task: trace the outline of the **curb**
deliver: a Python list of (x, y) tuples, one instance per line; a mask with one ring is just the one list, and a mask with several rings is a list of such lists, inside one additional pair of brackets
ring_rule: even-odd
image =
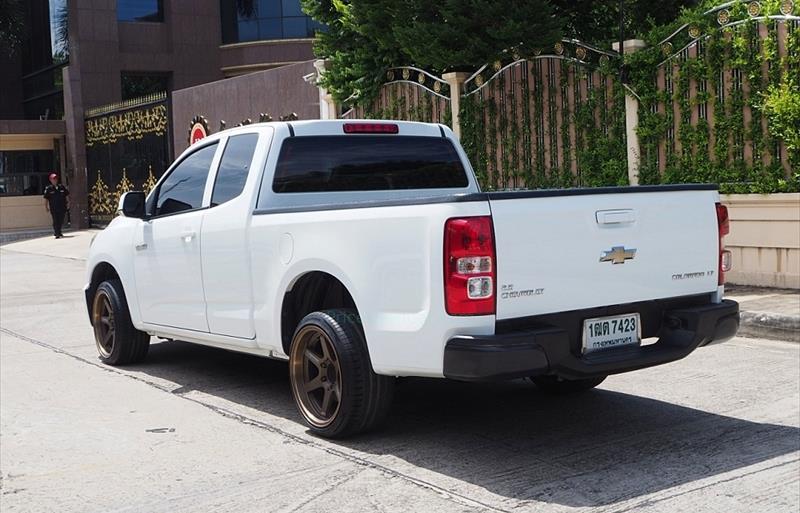
[(740, 325), (737, 336), (762, 338), (800, 343), (800, 316), (796, 316), (764, 312), (740, 311)]
[(3, 245), (11, 243), (35, 238), (44, 237), (48, 235), (52, 236), (52, 228), (44, 228), (46, 229), (21, 231), (15, 232), (0, 232), (0, 245)]
[[(19, 230), (3, 232), (0, 232), (0, 246), (21, 241), (44, 237), (53, 237), (53, 230), (50, 226), (45, 228), (25, 230)], [(70, 228), (64, 226), (63, 231), (65, 234), (74, 231)]]

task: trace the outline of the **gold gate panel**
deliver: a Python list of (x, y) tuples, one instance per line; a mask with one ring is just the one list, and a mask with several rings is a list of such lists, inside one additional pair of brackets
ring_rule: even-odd
[(149, 108), (136, 110), (118, 114), (113, 114), (93, 119), (86, 120), (85, 125), (87, 148), (97, 144), (112, 144), (123, 137), (130, 140), (141, 139), (143, 135), (152, 133), (160, 136), (166, 133), (168, 126), (167, 105), (161, 104)]

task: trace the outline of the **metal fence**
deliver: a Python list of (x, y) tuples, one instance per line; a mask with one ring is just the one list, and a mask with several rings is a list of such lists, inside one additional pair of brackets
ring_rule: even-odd
[[(771, 135), (766, 118), (759, 107), (770, 85), (775, 85), (781, 73), (800, 73), (800, 69), (787, 61), (789, 34), (800, 32), (800, 18), (792, 15), (760, 16), (758, 2), (750, 2), (746, 19), (734, 19), (728, 9), (728, 3), (706, 13), (713, 16), (720, 27), (712, 33), (703, 33), (700, 28), (688, 24), (660, 44), (666, 58), (658, 65), (655, 77), (659, 100), (644, 107), (663, 121), (663, 129), (650, 136), (655, 139), (643, 147), (643, 163), (663, 174), (672, 167), (697, 163), (705, 159), (709, 164), (746, 168), (782, 167), (788, 177), (791, 167), (786, 146), (781, 140)], [(673, 44), (683, 31), (689, 35), (689, 42), (675, 52)], [(774, 51), (770, 59), (764, 57)]]
[(386, 73), (386, 81), (381, 87), (377, 97), (368, 107), (360, 106), (348, 110), (342, 117), (348, 119), (378, 118), (441, 123), (450, 125), (451, 121), (449, 86), (446, 81), (423, 70), (411, 67), (390, 68)]
[(549, 53), (483, 67), (465, 81), (460, 116), (462, 140), (484, 185), (493, 188), (509, 188), (586, 185), (590, 180), (583, 170), (606, 163), (594, 162), (597, 148), (601, 146), (607, 151), (606, 159), (617, 163), (617, 173), (622, 181), (625, 175), (624, 95), (609, 63), (617, 57), (610, 52), (603, 52), (573, 40), (558, 42)]

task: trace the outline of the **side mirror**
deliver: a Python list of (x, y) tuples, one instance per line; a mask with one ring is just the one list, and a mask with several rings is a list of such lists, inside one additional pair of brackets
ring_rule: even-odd
[(144, 192), (138, 191), (130, 191), (123, 194), (120, 198), (118, 210), (124, 217), (137, 218), (141, 219), (145, 218), (145, 201), (146, 197)]

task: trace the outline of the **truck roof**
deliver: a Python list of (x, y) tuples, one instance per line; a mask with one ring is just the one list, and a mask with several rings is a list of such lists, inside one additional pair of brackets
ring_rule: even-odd
[(344, 120), (304, 120), (263, 122), (228, 128), (208, 137), (215, 139), (224, 135), (243, 132), (261, 127), (281, 127), (290, 126), (295, 136), (324, 135), (345, 135), (343, 126), (347, 124), (355, 125), (388, 124), (398, 126), (398, 131), (396, 135), (411, 136), (443, 137), (450, 132), (450, 128), (440, 124), (408, 121), (367, 119), (348, 119)]

